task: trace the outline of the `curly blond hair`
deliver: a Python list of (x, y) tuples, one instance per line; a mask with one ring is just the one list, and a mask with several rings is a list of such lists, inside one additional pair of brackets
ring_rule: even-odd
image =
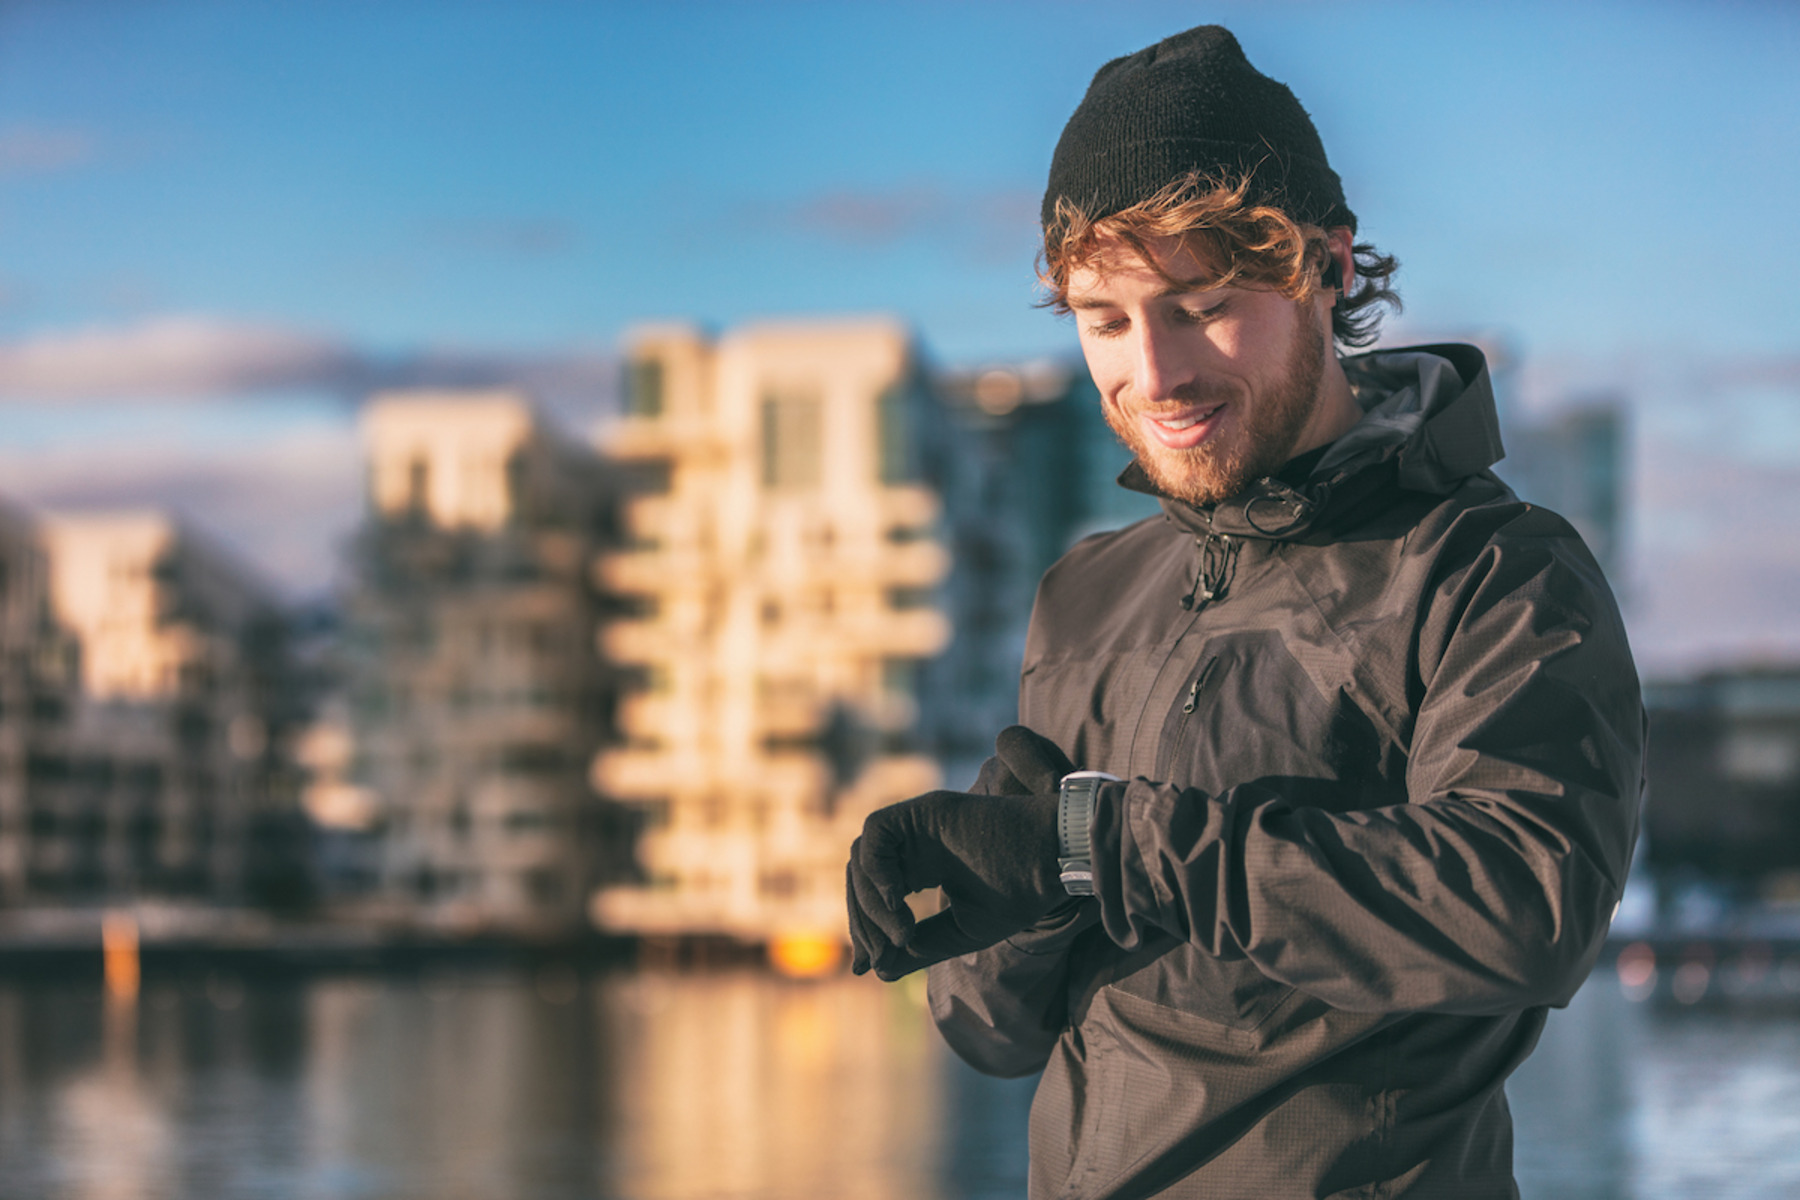
[[(1187, 284), (1168, 275), (1149, 253), (1146, 242), (1157, 237), (1178, 236), (1202, 262), (1217, 265), (1218, 275), (1206, 285), (1208, 289), (1231, 285), (1270, 289), (1297, 301), (1321, 289), (1320, 274), (1330, 256), (1326, 229), (1297, 221), (1279, 208), (1249, 201), (1250, 175), (1221, 180), (1195, 172), (1173, 182), (1134, 206), (1095, 220), (1065, 197), (1058, 199), (1039, 255), (1038, 278), (1046, 293), (1042, 303), (1060, 313), (1069, 312), (1067, 288), (1071, 272), (1091, 262), (1111, 239), (1123, 242), (1170, 284)], [(1346, 346), (1364, 347), (1376, 339), (1383, 305), (1399, 310), (1400, 298), (1390, 283), (1399, 263), (1366, 242), (1352, 246), (1354, 275), (1333, 311), (1333, 338)]]

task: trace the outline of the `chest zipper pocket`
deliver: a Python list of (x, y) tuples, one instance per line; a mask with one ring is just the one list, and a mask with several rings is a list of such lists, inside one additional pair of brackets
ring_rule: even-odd
[(1224, 672), (1219, 657), (1215, 655), (1206, 659), (1192, 681), (1176, 714), (1173, 735), (1165, 740), (1168, 747), (1167, 753), (1162, 758), (1160, 773), (1165, 779), (1181, 760), (1181, 754), (1193, 715), (1204, 701), (1211, 695)]
[(1219, 659), (1215, 656), (1208, 659), (1192, 683), (1181, 711), (1186, 716), (1194, 712), (1201, 697), (1217, 668)]

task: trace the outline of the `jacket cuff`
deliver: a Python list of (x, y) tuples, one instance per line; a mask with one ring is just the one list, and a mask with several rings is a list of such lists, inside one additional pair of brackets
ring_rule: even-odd
[(1093, 838), (1095, 884), (1104, 929), (1110, 939), (1125, 949), (1135, 948), (1147, 933), (1158, 930), (1186, 941), (1196, 939), (1195, 923), (1207, 926), (1198, 936), (1210, 943), (1217, 911), (1220, 882), (1225, 876), (1224, 806), (1198, 789), (1181, 789), (1139, 777), (1128, 782), (1105, 785), (1096, 796)]

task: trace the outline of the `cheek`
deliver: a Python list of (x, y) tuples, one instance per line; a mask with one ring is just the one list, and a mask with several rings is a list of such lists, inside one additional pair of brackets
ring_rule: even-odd
[(1131, 374), (1128, 363), (1124, 362), (1124, 358), (1111, 343), (1098, 343), (1083, 337), (1081, 344), (1083, 354), (1090, 376), (1101, 395), (1110, 403), (1115, 395), (1129, 385)]

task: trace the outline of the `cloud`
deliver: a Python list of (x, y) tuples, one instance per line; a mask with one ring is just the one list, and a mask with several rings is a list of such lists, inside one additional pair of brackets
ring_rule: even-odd
[(611, 354), (584, 350), (538, 353), (439, 348), (394, 355), (374, 355), (338, 338), (286, 326), (188, 315), (159, 316), (124, 325), (51, 332), (0, 345), (0, 401), (199, 400), (298, 389), (327, 390), (356, 403), (372, 391), (403, 387), (520, 387), (551, 407), (604, 413), (615, 401), (617, 367)]
[(96, 139), (86, 131), (69, 128), (51, 128), (16, 124), (0, 129), (0, 175), (44, 174), (86, 165), (96, 156)]
[(338, 427), (318, 426), (290, 431), (273, 440), (235, 444), (228, 452), (176, 439), (78, 443), (28, 450), (0, 448), (0, 477), (6, 480), (6, 496), (37, 509), (160, 509), (173, 512), (247, 563), (286, 600), (327, 593), (340, 570), (341, 547), (361, 515), (362, 451), (351, 422)]
[(360, 369), (356, 356), (341, 342), (276, 326), (229, 322), (197, 317), (157, 317), (127, 326), (52, 333), (0, 346), (0, 398), (67, 399), (122, 397), (196, 398), (247, 391), (344, 381)]

